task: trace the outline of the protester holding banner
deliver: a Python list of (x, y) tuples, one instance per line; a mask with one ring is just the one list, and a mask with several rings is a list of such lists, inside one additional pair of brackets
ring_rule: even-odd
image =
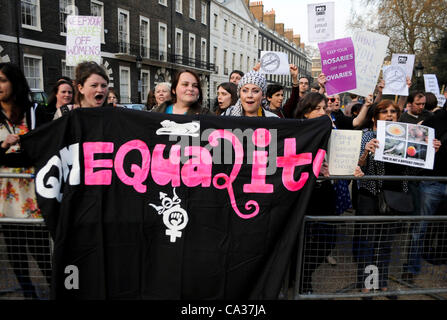
[(217, 102), (216, 115), (221, 115), (228, 108), (236, 103), (238, 99), (237, 90), (237, 85), (231, 82), (224, 82), (226, 83), (222, 83), (218, 86), (217, 93)]
[(225, 116), (237, 116), (260, 117), (278, 117), (277, 115), (267, 110), (262, 107), (262, 102), (267, 90), (267, 83), (263, 74), (255, 71), (250, 71), (243, 76), (240, 81), (238, 87), (238, 94), (239, 98), (235, 105), (228, 108), (223, 114)]
[[(364, 224), (356, 227), (353, 242), (353, 255), (358, 265), (357, 274), (358, 286), (365, 294), (370, 290), (364, 287), (366, 277), (365, 268), (370, 265), (376, 266), (379, 271), (379, 286), (382, 291), (388, 291), (388, 270), (391, 252), (391, 245), (398, 226), (394, 224), (390, 226), (381, 224)], [(374, 160), (374, 153), (379, 143), (376, 137), (377, 120), (392, 121), (396, 122), (400, 114), (400, 109), (392, 100), (384, 100), (375, 107), (372, 118), (372, 128), (364, 131), (362, 140), (359, 164), (366, 175), (408, 175), (409, 167), (401, 165)], [(411, 210), (413, 208), (393, 207), (385, 202), (390, 211), (386, 213), (381, 210), (382, 196), (389, 191), (393, 191), (408, 201), (400, 201), (401, 206), (412, 206), (411, 197), (408, 191), (408, 181), (400, 181), (362, 180), (357, 182), (359, 188), (357, 210), (358, 216), (391, 215), (397, 215), (404, 211)], [(387, 297), (391, 299), (397, 299), (396, 295)]]
[(63, 80), (59, 80), (56, 84), (52, 89), (48, 102), (47, 109), (48, 115), (50, 119), (53, 119), (55, 113), (61, 106), (74, 103), (74, 93), (75, 91), (71, 81)]
[[(29, 161), (24, 157), (19, 143), (21, 135), (48, 121), (48, 117), (42, 109), (40, 113), (32, 107), (32, 103), (29, 99), (30, 90), (26, 79), (20, 68), (10, 63), (0, 63), (0, 106), (1, 110), (0, 117), (0, 173), (34, 173), (34, 169), (29, 167)], [(50, 255), (48, 238), (44, 237), (45, 230), (41, 227), (10, 226), (3, 230), (4, 236), (11, 265), (26, 298), (37, 298), (36, 292), (29, 275), (28, 264), (27, 247), (38, 263), (48, 282), (50, 282), (50, 273), (51, 265), (49, 259)], [(22, 178), (17, 179), (3, 178), (0, 181), (0, 218), (17, 218), (22, 219), (41, 218), (41, 213), (37, 205), (34, 184), (34, 180)]]
[(77, 108), (100, 107), (105, 105), (107, 96), (109, 79), (105, 70), (95, 62), (91, 61), (78, 64), (75, 71), (77, 88), (75, 96), (75, 105), (66, 105), (59, 108), (55, 114), (54, 119), (60, 118), (63, 114), (67, 113), (71, 110)]

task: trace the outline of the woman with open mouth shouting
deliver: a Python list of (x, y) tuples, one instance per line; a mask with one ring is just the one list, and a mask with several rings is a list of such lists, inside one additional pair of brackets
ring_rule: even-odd
[(239, 99), (236, 104), (228, 108), (223, 114), (225, 116), (237, 116), (260, 117), (279, 117), (275, 114), (262, 108), (262, 101), (266, 94), (267, 88), (266, 78), (260, 73), (255, 71), (251, 71), (243, 76), (238, 85), (238, 93)]
[(94, 62), (83, 62), (77, 65), (75, 73), (77, 88), (74, 105), (66, 105), (59, 108), (55, 113), (54, 120), (73, 109), (78, 108), (100, 107), (105, 105), (107, 96), (109, 79), (105, 70), (101, 66)]

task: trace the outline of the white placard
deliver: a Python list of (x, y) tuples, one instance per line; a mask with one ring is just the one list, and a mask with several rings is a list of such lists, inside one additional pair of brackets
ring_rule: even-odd
[(374, 160), (393, 163), (415, 167), (429, 169), (433, 169), (435, 150), (433, 146), (433, 142), (435, 135), (434, 129), (424, 126), (412, 124), (386, 121), (378, 121), (377, 122), (377, 138), (379, 141), (379, 146), (376, 150)]
[(439, 107), (443, 107), (446, 102), (446, 98), (445, 96), (440, 94), (440, 95), (437, 96), (438, 104)]
[(309, 42), (322, 42), (332, 40), (335, 38), (334, 7), (335, 7), (334, 2), (326, 2), (328, 3), (310, 4), (308, 6), (308, 34)]
[(358, 164), (360, 153), (362, 135), (362, 131), (358, 130), (332, 130), (331, 137), (329, 143), (328, 156), (329, 162), (328, 160), (329, 171), (330, 175), (353, 175)]
[(392, 56), (391, 65), (398, 65), (404, 67), (404, 68), (406, 72), (406, 76), (412, 78), (413, 70), (415, 59), (415, 55), (411, 54), (393, 54)]
[(359, 31), (361, 32), (356, 32), (352, 38), (355, 50), (356, 75), (357, 79), (357, 89), (349, 91), (360, 96), (366, 97), (374, 92), (386, 53), (390, 37), (367, 31)]
[(260, 62), (261, 63), (260, 72), (266, 74), (290, 75), (290, 69), (288, 59), (288, 54), (281, 52), (265, 51), (261, 51), (261, 55)]
[(436, 96), (440, 95), (440, 91), (437, 78), (435, 74), (424, 74), (425, 91), (428, 92), (430, 92), (436, 95)]
[(93, 61), (99, 64), (101, 63), (101, 44), (102, 22), (102, 17), (92, 16), (68, 16), (66, 21), (67, 27), (66, 63), (67, 66), (75, 66), (79, 63), (85, 61)]
[(383, 90), (383, 95), (391, 95), (408, 96), (409, 92), (408, 87), (406, 81), (406, 71), (404, 66), (398, 65), (392, 65), (388, 66), (383, 66), (383, 78), (385, 82), (385, 86)]

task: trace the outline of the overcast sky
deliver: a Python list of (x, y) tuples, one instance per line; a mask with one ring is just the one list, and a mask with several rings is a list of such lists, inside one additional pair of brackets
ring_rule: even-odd
[(284, 23), (285, 28), (293, 28), (295, 34), (301, 34), (301, 42), (303, 42), (307, 45), (317, 46), (317, 43), (308, 43), (308, 29), (307, 6), (309, 4), (331, 2), (335, 2), (335, 38), (337, 39), (351, 36), (350, 31), (344, 29), (350, 18), (350, 14), (353, 3), (349, 0), (318, 1), (312, 0), (263, 0), (264, 8), (264, 12), (269, 10), (274, 9), (276, 14), (276, 23)]

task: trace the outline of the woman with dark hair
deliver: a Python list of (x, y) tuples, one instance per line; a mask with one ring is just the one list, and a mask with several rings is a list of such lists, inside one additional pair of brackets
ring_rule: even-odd
[(226, 82), (220, 84), (217, 89), (217, 106), (216, 115), (220, 115), (229, 107), (237, 103), (238, 98), (237, 93), (237, 85), (231, 82)]
[(58, 109), (55, 114), (54, 119), (61, 117), (64, 114), (75, 108), (101, 107), (105, 105), (107, 96), (109, 79), (107, 73), (101, 66), (94, 62), (90, 61), (91, 62), (83, 62), (77, 65), (75, 72), (77, 89), (75, 96), (75, 105), (65, 105)]
[(298, 104), (297, 108), (296, 108), (294, 117), (298, 119), (311, 119), (326, 115), (326, 111), (328, 104), (328, 100), (323, 94), (311, 92), (306, 95), (302, 98)]
[[(30, 100), (30, 90), (23, 72), (15, 65), (11, 63), (0, 63), (0, 173), (34, 173), (27, 159), (22, 155), (19, 144), (20, 136), (49, 120), (43, 112), (36, 112)], [(43, 227), (10, 225), (3, 230), (4, 237), (11, 265), (26, 298), (37, 298), (34, 286), (29, 276), (27, 248), (38, 263), (48, 282), (50, 282), (51, 268), (49, 246), (49, 241), (45, 239), (45, 231)], [(24, 179), (0, 178), (0, 218), (41, 218), (41, 213), (37, 206), (34, 184), (34, 180)]]
[(55, 113), (61, 106), (74, 103), (74, 88), (71, 81), (63, 80), (59, 80), (56, 84), (52, 89), (48, 102), (47, 111), (49, 114), (51, 119), (53, 118)]
[(188, 70), (180, 70), (172, 82), (171, 91), (172, 100), (166, 102), (159, 106), (154, 108), (153, 112), (173, 114), (185, 114), (189, 115), (200, 114), (210, 114), (210, 110), (202, 107), (203, 96), (199, 76), (194, 71)]

